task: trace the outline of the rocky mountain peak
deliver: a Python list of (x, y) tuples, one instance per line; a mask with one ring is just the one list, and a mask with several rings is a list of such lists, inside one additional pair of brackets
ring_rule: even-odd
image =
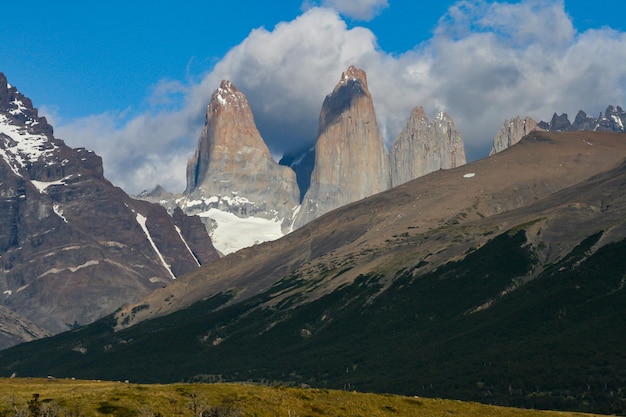
[(315, 161), (309, 188), (303, 199), (302, 206), (295, 225), (300, 226), (333, 209), (388, 189), (390, 185), (388, 158), (377, 122), (372, 97), (367, 87), (366, 76), (363, 70), (351, 66), (342, 75), (338, 83), (330, 94), (326, 96), (321, 109), (318, 130), (318, 136), (315, 148)]
[(453, 120), (447, 113), (440, 111), (430, 123), (421, 105), (413, 109), (404, 129), (393, 141), (390, 151), (390, 169), (392, 186), (396, 186), (419, 177), (440, 169), (448, 169), (462, 165), (466, 163), (463, 139), (461, 135), (456, 129)]
[(366, 73), (362, 70), (352, 65), (346, 71), (342, 73), (341, 79), (337, 87), (344, 86), (351, 82), (360, 83), (363, 87), (363, 88), (367, 89), (367, 80)]
[[(421, 106), (418, 106), (414, 107), (411, 113), (410, 118), (417, 120), (426, 121), (426, 123), (428, 119), (423, 107)], [(444, 113), (440, 112), (439, 112), (438, 116)]]
[[(228, 166), (232, 161), (247, 159), (253, 154), (259, 154), (264, 158), (271, 158), (269, 150), (257, 129), (255, 122), (246, 97), (230, 81), (222, 81), (219, 88), (212, 95), (211, 100), (207, 108), (205, 125), (201, 134), (195, 154), (188, 162), (187, 171), (187, 184), (186, 193), (191, 193), (204, 184), (205, 188), (212, 184), (211, 189), (220, 184), (225, 184), (229, 181), (227, 177), (230, 170)], [(215, 165), (223, 165), (223, 168), (212, 170)], [(216, 194), (221, 194), (220, 190), (216, 190)]]
[(43, 134), (49, 136), (53, 134), (52, 126), (49, 125), (45, 117), (40, 117), (37, 110), (33, 106), (31, 100), (18, 91), (17, 88), (9, 84), (4, 74), (0, 71), (0, 112), (5, 116), (8, 123), (18, 125), (23, 125), (30, 134)]
[(213, 110), (216, 110), (221, 107), (236, 106), (234, 107), (248, 108), (249, 104), (245, 95), (237, 89), (237, 88), (230, 80), (222, 80), (218, 89), (213, 93), (209, 107), (213, 106)]
[(626, 131), (625, 127), (626, 125), (626, 112), (619, 106), (616, 107), (610, 104), (605, 111), (604, 117), (599, 117), (599, 125), (598, 130), (607, 131), (622, 132)]
[[(103, 178), (101, 157), (82, 148), (74, 149), (53, 136), (51, 127), (37, 113), (30, 100), (10, 85), (2, 74), (0, 81), (0, 221), (0, 304), (22, 318), (21, 323), (31, 322), (51, 333), (63, 331), (77, 324), (85, 324), (110, 313), (126, 303), (134, 301), (174, 278), (196, 269), (201, 264), (218, 256), (198, 218), (179, 218), (180, 228), (161, 206), (135, 200)], [(8, 342), (19, 340), (21, 333), (12, 335)], [(5, 336), (0, 331), (0, 347)], [(190, 231), (199, 227), (200, 233)]]
[(525, 136), (534, 130), (541, 129), (537, 126), (537, 122), (533, 119), (527, 116), (524, 119), (517, 115), (515, 118), (506, 120), (494, 138), (492, 149), (489, 155), (493, 155), (496, 153), (506, 149), (520, 141)]
[[(280, 165), (272, 159), (270, 152), (255, 124), (254, 118), (245, 95), (231, 82), (224, 80), (212, 95), (207, 111), (205, 125), (201, 133), (194, 156), (187, 163), (187, 186), (179, 205), (188, 214), (200, 214), (218, 249), (225, 254), (265, 240), (262, 236), (254, 237), (248, 232), (249, 239), (240, 239), (247, 232), (235, 232), (236, 226), (247, 222), (256, 222), (271, 228), (273, 239), (290, 230), (293, 210), (298, 204), (300, 196), (295, 174), (291, 168)], [(237, 237), (221, 235), (229, 232), (221, 225), (231, 222), (228, 227)]]

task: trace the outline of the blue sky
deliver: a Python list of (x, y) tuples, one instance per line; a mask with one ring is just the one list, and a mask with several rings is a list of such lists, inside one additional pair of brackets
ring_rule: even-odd
[(384, 137), (390, 142), (403, 126), (413, 106), (423, 105), (430, 118), (442, 110), (449, 113), (464, 136), (469, 160), (487, 155), (493, 137), (506, 118), (527, 114), (537, 119), (549, 119), (553, 112), (567, 112), (572, 119), (579, 108), (596, 115), (609, 104), (626, 106), (626, 2), (602, 0), (592, 2), (567, 0), (481, 1), (350, 0), (210, 1), (116, 1), (89, 3), (65, 0), (33, 1), (27, 3), (11, 2), (3, 6), (5, 13), (0, 30), (0, 71), (52, 121), (57, 136), (72, 146), (85, 146), (103, 157), (107, 177), (133, 194), (160, 183), (172, 191), (183, 190), (186, 160), (193, 154), (210, 95), (224, 77), (232, 80), (249, 98), (259, 128), (275, 156), (312, 145), (323, 96), (330, 92), (348, 65), (355, 64), (366, 71)]

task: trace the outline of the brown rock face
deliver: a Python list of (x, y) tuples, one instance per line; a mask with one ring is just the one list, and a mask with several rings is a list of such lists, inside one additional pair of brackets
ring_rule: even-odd
[(186, 213), (202, 213), (214, 208), (229, 212), (241, 217), (253, 216), (268, 219), (278, 218), (282, 221), (283, 231), (287, 231), (291, 225), (293, 209), (298, 205), (300, 195), (294, 172), (288, 167), (282, 166), (273, 160), (268, 149), (257, 128), (246, 97), (230, 81), (222, 81), (221, 85), (213, 94), (207, 109), (206, 122), (198, 142), (196, 152), (187, 164), (187, 186), (181, 206)]
[(522, 119), (518, 115), (514, 119), (506, 120), (503, 125), (494, 138), (494, 140), (490, 156), (496, 153), (504, 150), (515, 144), (532, 131), (538, 129), (537, 122), (528, 116)]
[(322, 106), (319, 122), (318, 137), (315, 148), (315, 165), (311, 178), (310, 187), (303, 200), (301, 209), (295, 224), (300, 226), (333, 209), (388, 189), (390, 185), (388, 158), (376, 119), (372, 98), (367, 86), (366, 74), (361, 70), (352, 66), (345, 72), (331, 94), (326, 97)]
[(412, 113), (404, 129), (394, 140), (390, 152), (392, 186), (396, 186), (434, 171), (457, 167), (466, 163), (463, 139), (461, 134), (456, 130), (453, 120), (446, 113), (440, 112), (433, 121), (429, 122), (421, 106), (413, 109)]
[[(190, 227), (200, 219), (179, 219), (178, 226), (162, 206), (132, 199), (104, 178), (101, 158), (88, 150), (69, 148), (63, 141), (53, 137), (51, 128), (27, 99), (0, 74), (0, 203), (0, 305), (14, 314), (15, 327), (0, 329), (0, 346), (39, 337), (43, 331), (54, 334), (77, 325), (87, 324), (112, 312), (126, 303), (133, 302), (175, 278), (198, 268), (199, 263), (208, 262), (218, 257), (203, 227), (191, 232)], [(28, 323), (34, 323), (38, 328), (27, 331)], [(200, 246), (208, 248), (204, 250), (193, 249)]]

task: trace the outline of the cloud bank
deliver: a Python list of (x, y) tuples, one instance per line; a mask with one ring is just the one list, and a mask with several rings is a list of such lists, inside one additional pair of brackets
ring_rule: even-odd
[(363, 27), (349, 28), (341, 15), (364, 19), (387, 6), (387, 1), (367, 0), (352, 2), (336, 0), (322, 2), (323, 7), (310, 7), (293, 21), (280, 23), (273, 30), (255, 29), (215, 65), (212, 71), (196, 82), (161, 81), (149, 97), (150, 111), (132, 117), (125, 113), (98, 115), (55, 126), (57, 134), (71, 145), (90, 148), (103, 157), (106, 177), (132, 194), (161, 183), (169, 191), (182, 191), (185, 186), (185, 163), (194, 151), (201, 129), (208, 100), (221, 79), (230, 79), (248, 97), (260, 131), (275, 156), (309, 147), (314, 143), (320, 109), (325, 95), (331, 91), (349, 65), (356, 65), (366, 71), (380, 125), (388, 145), (403, 127), (413, 107), (421, 104), (431, 118), (439, 111), (448, 111), (464, 137), (469, 160), (487, 156), (495, 134), (505, 119), (520, 115), (547, 120), (555, 112), (566, 112), (572, 116), (580, 109), (596, 115), (609, 104), (626, 105), (626, 34), (605, 27), (578, 33), (565, 11), (563, 1), (529, 0), (514, 4), (479, 1), (458, 1), (439, 21), (432, 38), (399, 55), (388, 54), (377, 46), (375, 34)]

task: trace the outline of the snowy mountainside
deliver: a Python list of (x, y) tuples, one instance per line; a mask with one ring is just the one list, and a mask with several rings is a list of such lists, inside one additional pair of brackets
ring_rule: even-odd
[[(61, 140), (54, 137), (52, 128), (33, 106), (32, 102), (7, 81), (5, 75), (0, 72), (0, 295), (0, 305), (17, 325), (0, 331), (0, 347), (26, 340), (27, 334), (38, 336), (57, 333), (79, 325), (87, 324), (117, 309), (122, 305), (136, 300), (175, 278), (198, 268), (198, 263), (206, 263), (218, 257), (198, 218), (178, 216), (176, 221), (160, 206), (132, 199), (104, 178), (101, 158), (89, 150), (70, 148)], [(194, 227), (205, 234), (193, 233)], [(24, 330), (31, 323), (32, 331)]]
[(277, 239), (285, 234), (282, 229), (283, 219), (279, 218), (279, 213), (275, 210), (260, 210), (256, 204), (244, 197), (235, 195), (231, 197), (221, 196), (203, 197), (191, 200), (185, 197), (176, 200), (176, 204), (186, 213), (199, 216), (205, 225), (215, 247), (221, 254), (226, 255), (260, 243)]
[[(187, 186), (182, 196), (175, 199), (175, 204), (188, 214), (200, 216), (219, 251), (225, 255), (252, 245), (280, 237), (291, 230), (293, 211), (298, 205), (300, 195), (294, 171), (274, 161), (267, 146), (257, 128), (246, 97), (231, 81), (223, 80), (212, 96), (206, 111), (206, 122), (200, 135), (194, 155), (189, 160), (187, 166)], [(169, 208), (174, 206), (170, 203), (166, 203)]]

